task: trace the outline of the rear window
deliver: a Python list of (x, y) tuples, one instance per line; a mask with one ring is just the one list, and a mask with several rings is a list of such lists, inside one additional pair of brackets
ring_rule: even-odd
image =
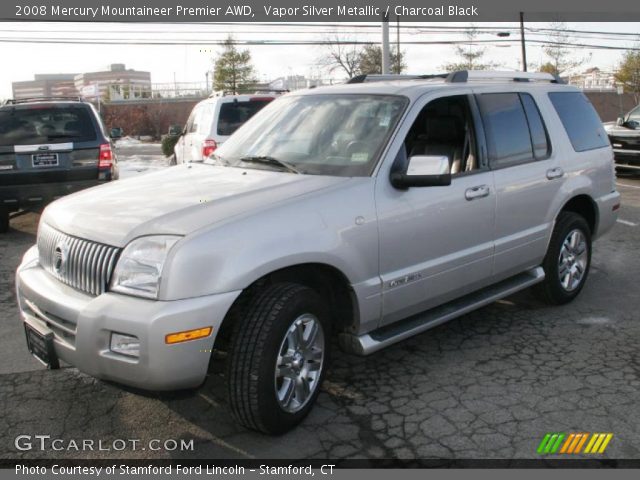
[(248, 120), (269, 103), (272, 99), (268, 98), (247, 101), (235, 101), (221, 104), (218, 120), (217, 134), (227, 136), (232, 134)]
[(568, 135), (573, 147), (576, 152), (580, 152), (605, 147), (609, 145), (609, 141), (601, 121), (592, 105), (586, 97), (580, 92), (551, 92), (549, 97)]
[(27, 107), (8, 107), (0, 110), (0, 146), (26, 145), (94, 141), (96, 140), (96, 132), (87, 108), (82, 106), (72, 107), (56, 107), (35, 105)]

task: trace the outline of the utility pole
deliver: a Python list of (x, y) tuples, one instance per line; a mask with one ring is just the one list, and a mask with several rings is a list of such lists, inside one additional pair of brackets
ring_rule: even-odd
[(520, 24), (521, 44), (522, 60), (523, 72), (527, 72), (526, 48), (525, 40), (524, 23), (524, 13), (520, 11)]
[(382, 74), (390, 74), (390, 56), (389, 33), (389, 20), (388, 16), (384, 15), (382, 23)]
[(396, 73), (399, 74), (401, 73), (401, 65), (400, 44), (400, 23), (399, 16), (397, 16), (396, 31), (397, 36), (396, 40), (397, 48), (397, 56)]

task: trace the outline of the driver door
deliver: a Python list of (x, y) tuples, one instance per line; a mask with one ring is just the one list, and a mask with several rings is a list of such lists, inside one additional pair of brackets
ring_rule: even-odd
[[(438, 97), (430, 96), (415, 106), (392, 146), (398, 152), (393, 166), (385, 171), (383, 167), (377, 177), (376, 194), (380, 244), (379, 266), (382, 283), (382, 326), (436, 306), (489, 284), (492, 272), (496, 202), (493, 174), (488, 168), (484, 151), (484, 135), (473, 98), (465, 94)], [(393, 187), (389, 180), (389, 172), (414, 154), (425, 155), (447, 155), (453, 168), (451, 186), (412, 187), (404, 190)]]

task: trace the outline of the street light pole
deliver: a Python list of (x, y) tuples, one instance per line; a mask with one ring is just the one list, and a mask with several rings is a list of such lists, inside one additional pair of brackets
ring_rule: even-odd
[(396, 33), (397, 53), (396, 72), (397, 74), (401, 74), (401, 65), (400, 42), (400, 18), (401, 17), (397, 16), (396, 29)]
[(520, 11), (520, 24), (521, 44), (522, 58), (522, 62), (523, 72), (527, 72), (526, 48), (525, 40), (524, 23), (524, 13)]
[(390, 74), (390, 56), (389, 33), (389, 20), (388, 16), (384, 15), (382, 23), (382, 74)]

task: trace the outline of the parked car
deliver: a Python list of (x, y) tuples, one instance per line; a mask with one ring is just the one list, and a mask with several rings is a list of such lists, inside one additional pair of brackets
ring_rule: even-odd
[(110, 181), (118, 178), (118, 166), (111, 139), (107, 135), (99, 114), (91, 104), (83, 101), (66, 98), (38, 98), (21, 100), (10, 100), (0, 107), (0, 233), (8, 229), (10, 213), (39, 207), (62, 196), (89, 187)]
[(624, 116), (619, 117), (616, 122), (605, 123), (604, 125), (612, 145), (616, 162), (623, 164), (640, 167), (640, 104)]
[(218, 358), (225, 358), (229, 403), (235, 419), (246, 427), (277, 434), (296, 426), (312, 408), (327, 370), (333, 334), (345, 351), (364, 356), (533, 285), (549, 304), (566, 304), (578, 296), (589, 274), (592, 243), (615, 224), (620, 202), (613, 175), (613, 152), (597, 114), (583, 93), (545, 74), (464, 71), (436, 78), (397, 77), (396, 81), (371, 81), (296, 92), (277, 99), (246, 123), (207, 161), (180, 166), (56, 201), (45, 210), (39, 226), (37, 244), (26, 253), (17, 273), (17, 295), (31, 353), (53, 368), (60, 359), (95, 377), (152, 391), (198, 387)]
[(242, 95), (234, 95), (214, 94), (209, 98), (198, 103), (191, 112), (183, 131), (174, 148), (174, 155), (170, 160), (171, 165), (190, 162), (201, 162), (214, 152), (219, 147), (243, 124), (275, 98), (276, 93), (261, 93)]

